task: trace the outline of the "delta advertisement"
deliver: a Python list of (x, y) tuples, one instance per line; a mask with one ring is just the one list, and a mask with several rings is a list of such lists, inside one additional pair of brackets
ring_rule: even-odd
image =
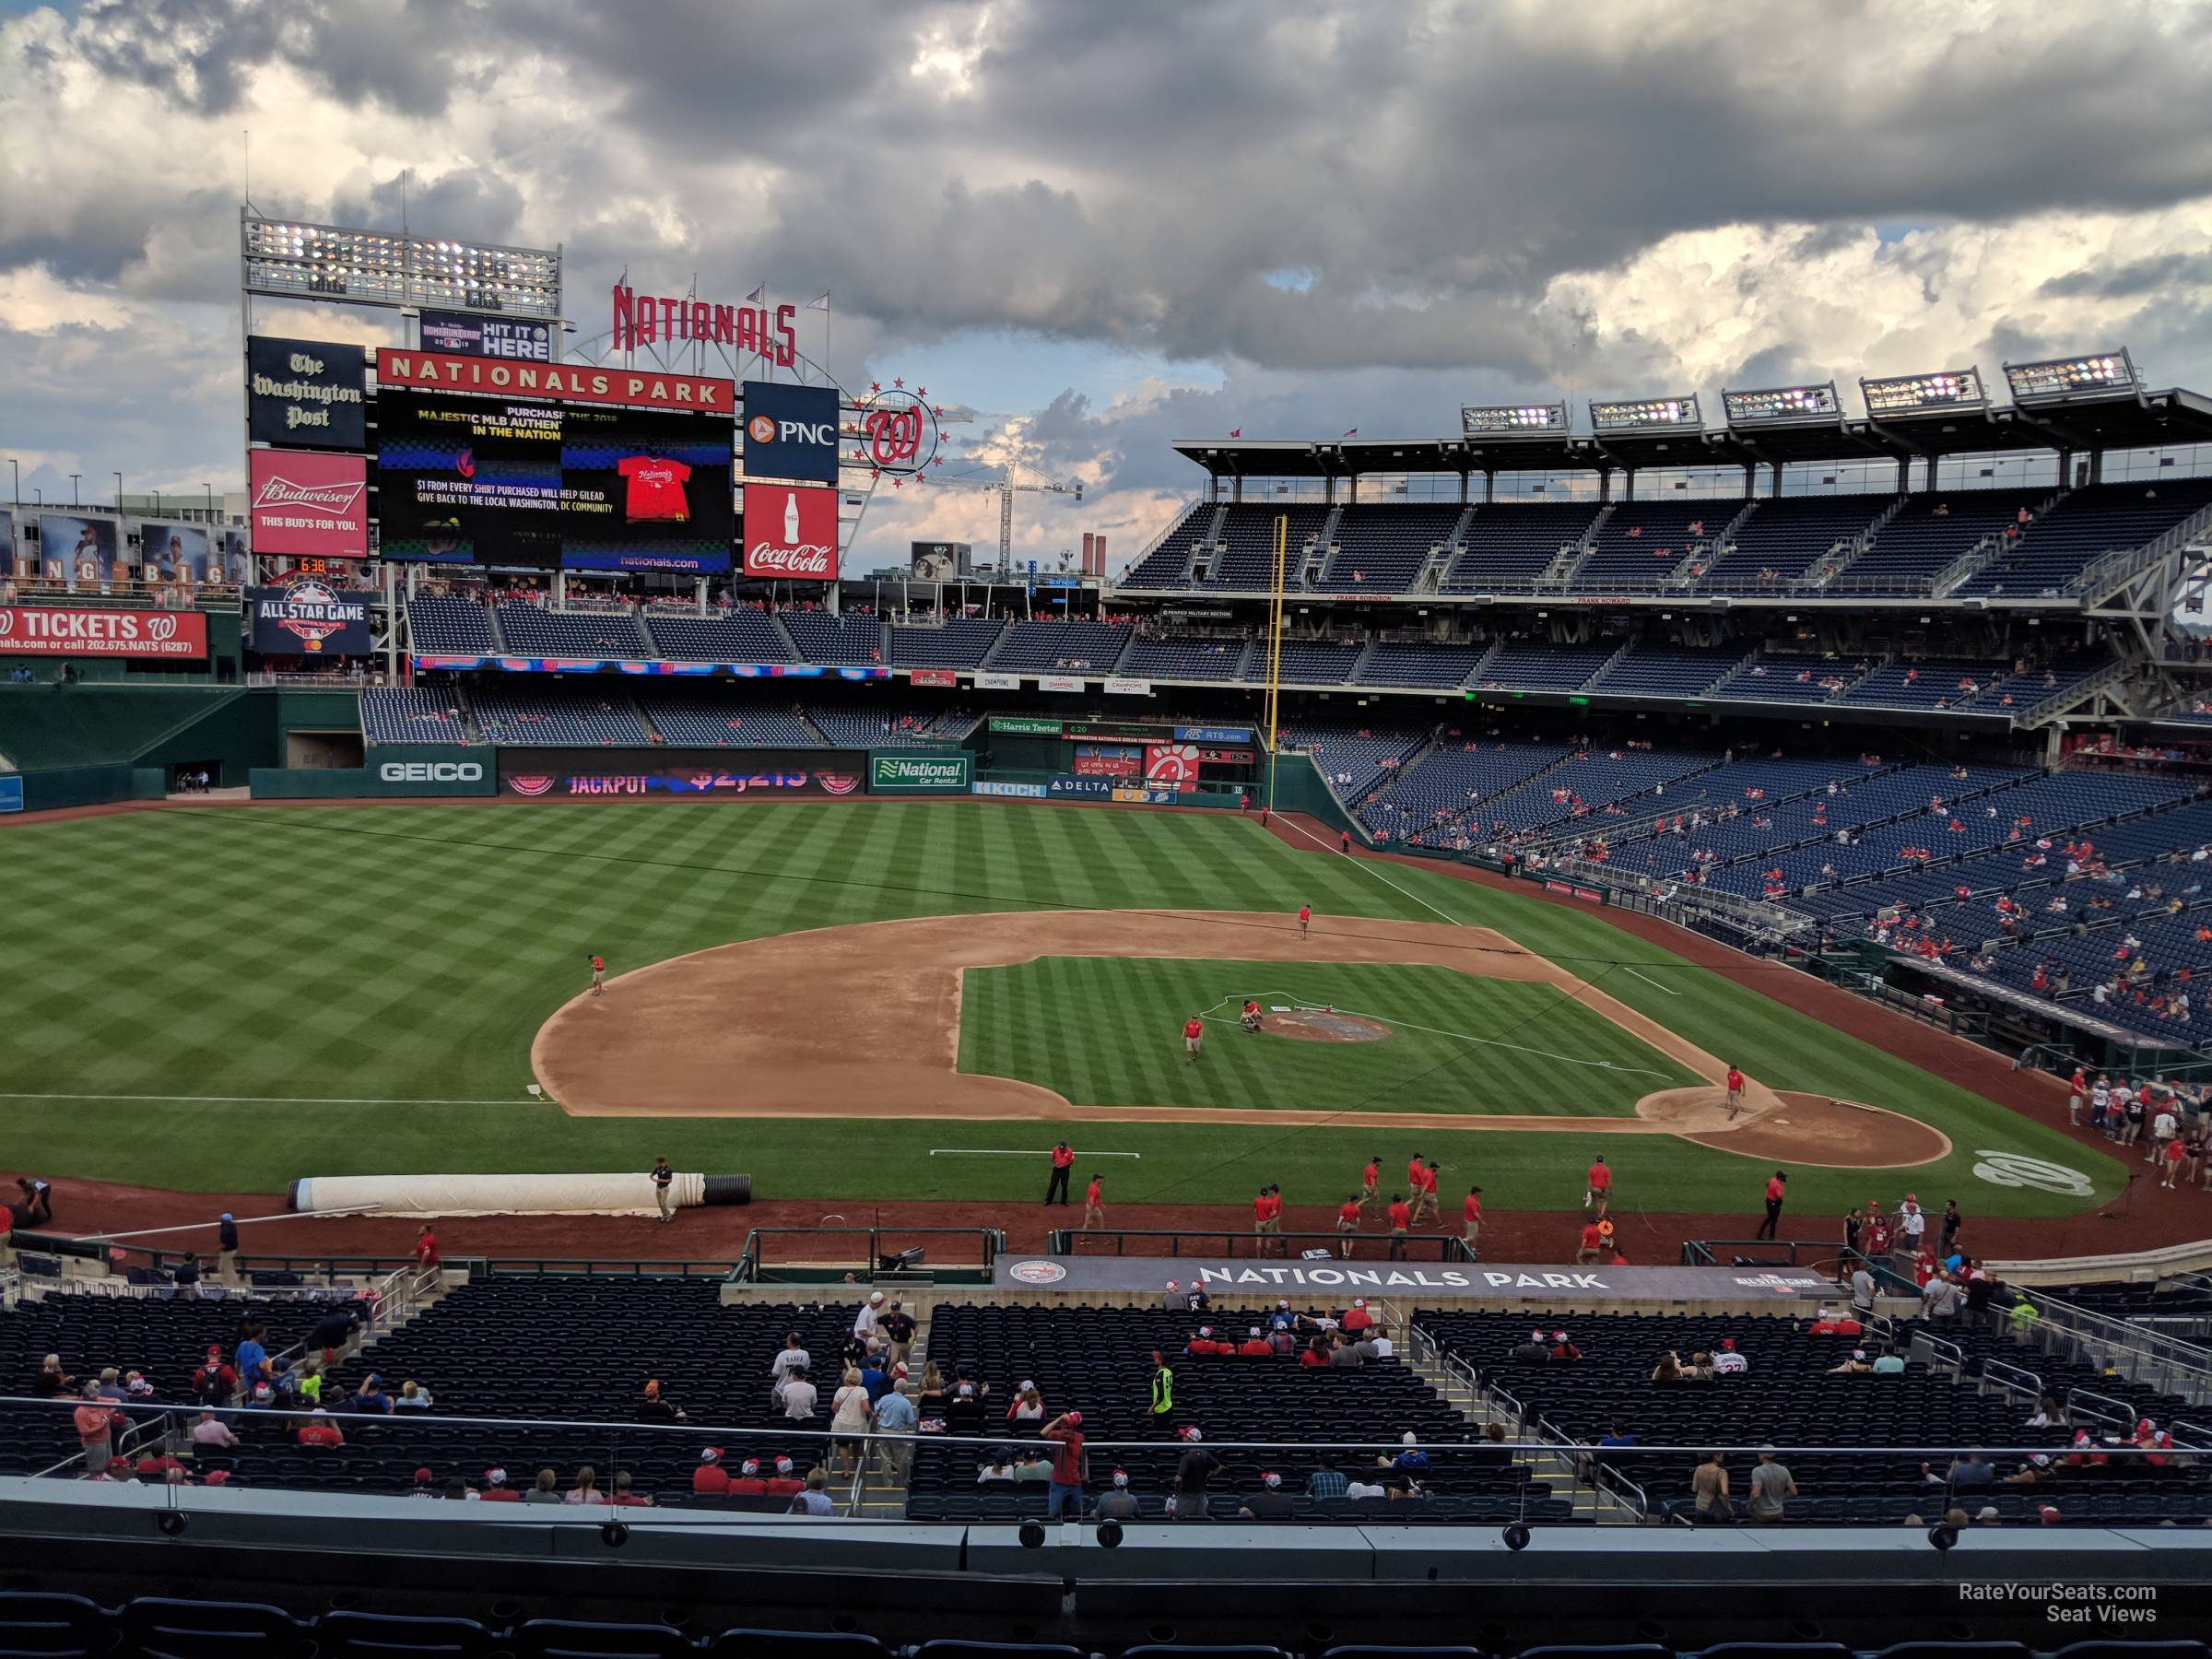
[(308, 445), (328, 450), (359, 451), (365, 447), (365, 392), (367, 351), (360, 346), (251, 335), (247, 342), (249, 439), (254, 443)]
[(368, 556), (367, 465), (363, 456), (264, 449), (249, 453), (250, 535), (254, 554), (361, 559)]
[(128, 575), (127, 566), (118, 572), (117, 521), (76, 514), (45, 513), (39, 516), (40, 575), (47, 582), (64, 582), (73, 587), (96, 587), (113, 579), (118, 574)]
[(140, 560), (146, 582), (199, 583), (224, 578), (219, 565), (212, 565), (209, 531), (201, 525), (162, 521), (141, 521), (138, 530)]
[(501, 749), (498, 757), (500, 793), (525, 798), (841, 798), (859, 794), (869, 773), (865, 754), (830, 750), (760, 750), (745, 752), (742, 759), (710, 751), (691, 759), (655, 754), (648, 761), (598, 750), (551, 750)]
[(744, 469), (747, 477), (805, 480), (831, 485), (837, 483), (840, 444), (838, 394), (835, 387), (811, 387), (747, 381), (744, 385)]
[(744, 487), (743, 537), (743, 572), (748, 576), (770, 580), (834, 581), (839, 573), (837, 496), (835, 489), (747, 482)]
[(552, 361), (552, 324), (548, 322), (488, 317), (466, 313), (424, 311), (419, 320), (420, 345), (425, 351), (454, 355), (546, 363)]
[(21, 607), (0, 606), (0, 654), (164, 660), (205, 657), (207, 653), (206, 615), (196, 610), (76, 609), (59, 607)]
[(283, 587), (252, 589), (248, 595), (251, 649), (261, 654), (332, 656), (370, 654), (373, 647), (370, 608), (371, 594), (339, 592), (320, 582), (306, 579)]
[(1059, 775), (1051, 779), (1047, 787), (1050, 795), (1054, 798), (1112, 799), (1117, 795), (1117, 786), (1112, 778), (1104, 776), (1073, 775)]
[(901, 752), (871, 751), (867, 789), (870, 794), (968, 794), (972, 782), (972, 759), (969, 754), (940, 751)]

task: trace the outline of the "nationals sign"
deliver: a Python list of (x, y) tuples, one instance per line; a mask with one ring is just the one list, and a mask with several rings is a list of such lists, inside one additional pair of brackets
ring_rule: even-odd
[(376, 356), (379, 387), (413, 386), (464, 392), (538, 397), (559, 401), (628, 405), (732, 415), (735, 409), (735, 386), (729, 380), (661, 371), (577, 364), (542, 364), (428, 351), (380, 348)]
[(251, 540), (255, 553), (349, 559), (368, 557), (367, 462), (362, 455), (339, 455), (311, 452), (260, 449), (250, 453)]
[(744, 487), (742, 534), (744, 545), (743, 570), (746, 575), (775, 580), (834, 581), (838, 575), (837, 491), (830, 488), (748, 483)]
[(0, 606), (0, 653), (51, 656), (93, 656), (146, 659), (199, 658), (207, 654), (206, 616), (200, 612)]
[(611, 348), (623, 351), (655, 343), (694, 341), (732, 346), (786, 369), (795, 366), (794, 305), (754, 303), (729, 306), (699, 300), (696, 295), (668, 296), (638, 295), (627, 283), (617, 283), (612, 289)]

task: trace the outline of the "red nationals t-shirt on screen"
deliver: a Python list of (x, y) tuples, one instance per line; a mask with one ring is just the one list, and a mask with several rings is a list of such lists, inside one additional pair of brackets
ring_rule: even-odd
[(618, 462), (617, 470), (627, 481), (626, 515), (631, 521), (688, 521), (689, 512), (684, 489), (692, 469), (687, 463), (661, 457), (629, 456)]

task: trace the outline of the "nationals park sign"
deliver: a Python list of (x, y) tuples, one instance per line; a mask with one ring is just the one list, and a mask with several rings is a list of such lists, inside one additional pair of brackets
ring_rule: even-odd
[(1063, 1289), (1077, 1293), (1121, 1292), (1159, 1298), (1170, 1281), (1204, 1289), (1211, 1296), (1240, 1298), (1300, 1294), (1326, 1300), (1371, 1294), (1451, 1300), (1493, 1300), (1516, 1304), (1530, 1300), (1619, 1302), (1737, 1301), (1759, 1303), (1834, 1297), (1836, 1286), (1809, 1269), (1783, 1267), (1651, 1267), (1562, 1268), (1549, 1265), (1441, 1266), (1399, 1263), (1363, 1267), (1348, 1262), (1266, 1264), (1230, 1258), (1101, 1256), (1028, 1256), (1008, 1253), (994, 1259), (994, 1284), (1007, 1290)]

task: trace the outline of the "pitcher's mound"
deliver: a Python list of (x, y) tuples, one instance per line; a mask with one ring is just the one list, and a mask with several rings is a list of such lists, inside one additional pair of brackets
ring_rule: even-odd
[(1884, 1109), (1819, 1094), (1767, 1090), (1754, 1084), (1747, 1109), (1732, 1123), (1726, 1117), (1724, 1090), (1710, 1086), (1655, 1091), (1637, 1102), (1638, 1117), (1668, 1124), (1677, 1135), (1699, 1144), (1779, 1163), (1836, 1168), (1899, 1167), (1930, 1162), (1950, 1155), (1949, 1138), (1924, 1123)]
[(1323, 1010), (1292, 1010), (1263, 1014), (1260, 1026), (1265, 1033), (1295, 1040), (1324, 1042), (1358, 1042), (1384, 1041), (1394, 1034), (1383, 1022), (1359, 1016)]

